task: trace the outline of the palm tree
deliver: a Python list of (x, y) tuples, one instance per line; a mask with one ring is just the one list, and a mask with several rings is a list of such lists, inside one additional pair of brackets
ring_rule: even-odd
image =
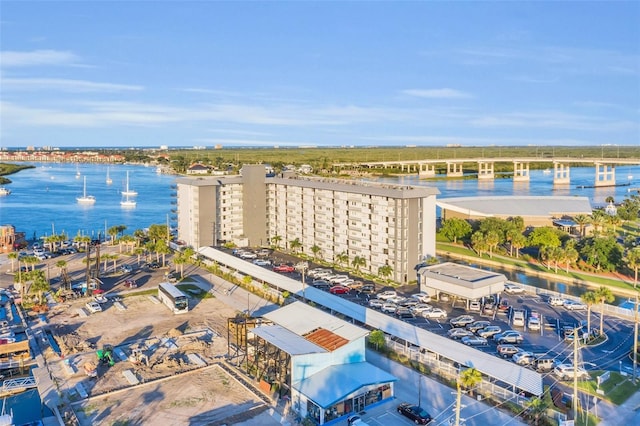
[(617, 226), (621, 225), (622, 221), (622, 220), (617, 214), (615, 215), (609, 215), (607, 218), (607, 222), (613, 227), (613, 231), (615, 234), (617, 227)]
[(566, 264), (566, 272), (568, 275), (569, 271), (569, 266), (574, 263), (579, 259), (579, 254), (577, 250), (575, 248), (571, 247), (567, 247), (564, 251), (564, 255), (563, 259)]
[(583, 237), (585, 236), (585, 228), (588, 223), (590, 223), (590, 217), (586, 215), (582, 214), (577, 214), (573, 219), (576, 224), (578, 224), (580, 232), (580, 236)]
[(591, 312), (593, 304), (597, 303), (598, 299), (594, 291), (588, 291), (581, 295), (581, 299), (587, 306), (587, 332), (590, 333), (591, 329)]
[(479, 231), (477, 231), (472, 234), (471, 238), (471, 242), (474, 249), (480, 257), (482, 257), (482, 253), (488, 249), (488, 243), (487, 245), (485, 234)]
[(347, 252), (343, 252), (336, 255), (335, 256), (335, 262), (339, 265), (348, 265), (349, 259)]
[(378, 274), (382, 277), (386, 279), (392, 275), (393, 271), (393, 270), (390, 265), (386, 264), (378, 268)]
[(548, 407), (547, 403), (541, 398), (535, 397), (529, 401), (526, 405), (527, 405), (527, 411), (529, 416), (533, 418), (533, 425), (538, 425), (541, 417), (546, 411)]
[[(635, 248), (628, 251), (626, 259), (627, 264), (634, 272), (634, 288), (638, 287), (637, 286), (638, 278), (638, 270), (640, 267), (640, 248)], [(13, 265), (12, 268), (13, 270)]]
[(515, 235), (514, 235), (511, 240), (511, 247), (515, 249), (516, 254), (516, 258), (519, 258), (519, 250), (524, 247), (525, 247), (527, 243), (527, 239), (526, 238), (523, 234), (519, 233)]
[(482, 375), (479, 371), (474, 368), (470, 368), (461, 372), (458, 377), (456, 382), (457, 386), (457, 397), (455, 415), (455, 425), (458, 426), (460, 425), (460, 417), (462, 389), (468, 389), (470, 393), (482, 380)]
[(600, 335), (602, 336), (604, 333), (603, 329), (604, 323), (604, 307), (605, 303), (609, 303), (613, 301), (615, 297), (612, 292), (609, 288), (605, 286), (601, 286), (595, 293), (597, 298), (601, 305), (600, 329)]
[(321, 248), (317, 245), (313, 245), (311, 248), (311, 250), (313, 254), (314, 259), (316, 259), (318, 258), (318, 254), (321, 252)]
[(49, 291), (50, 287), (49, 283), (45, 276), (44, 270), (38, 270), (30, 272), (30, 277), (32, 281), (32, 285), (30, 291), (36, 292), (38, 296), (38, 300), (41, 305), (42, 302), (42, 297), (44, 292)]
[(485, 241), (489, 249), (489, 255), (491, 259), (492, 257), (493, 251), (497, 246), (500, 242), (500, 237), (498, 233), (494, 231), (489, 231), (485, 236)]
[(280, 249), (279, 248), (279, 243), (281, 242), (282, 238), (280, 235), (274, 235), (270, 240), (276, 250)]
[(296, 253), (298, 248), (299, 249), (302, 245), (302, 244), (299, 239), (300, 238), (295, 238), (295, 239), (289, 242), (289, 246), (292, 252)]
[(177, 253), (173, 258), (173, 263), (178, 266), (180, 267), (180, 277), (183, 278), (184, 276), (184, 264), (186, 263), (186, 259), (183, 253)]
[(8, 252), (8, 257), (11, 262), (11, 271), (13, 272), (15, 269), (15, 262), (18, 258), (18, 256), (19, 256), (17, 252), (10, 252), (9, 254)]
[(357, 270), (355, 271), (359, 271), (360, 267), (362, 267), (366, 266), (366, 261), (363, 257), (357, 256), (356, 255), (352, 261), (352, 266)]
[(35, 265), (39, 263), (40, 261), (37, 257), (33, 256), (24, 256), (22, 260), (23, 264), (28, 267), (31, 266), (31, 271), (35, 271)]

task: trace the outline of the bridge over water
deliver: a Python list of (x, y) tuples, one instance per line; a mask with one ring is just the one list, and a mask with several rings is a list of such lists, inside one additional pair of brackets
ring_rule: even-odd
[(421, 178), (436, 177), (436, 166), (446, 165), (446, 177), (463, 177), (463, 166), (470, 163), (477, 164), (477, 173), (478, 179), (495, 179), (495, 163), (513, 163), (513, 181), (530, 181), (530, 163), (553, 163), (553, 179), (554, 185), (570, 185), (570, 165), (579, 164), (593, 165), (595, 169), (594, 187), (616, 186), (615, 169), (617, 165), (640, 165), (640, 159), (634, 158), (614, 158), (554, 157), (497, 157), (495, 158), (462, 158), (388, 161), (353, 163), (335, 163), (332, 167), (340, 169), (353, 169), (374, 168), (378, 169), (397, 168), (404, 172), (417, 172)]

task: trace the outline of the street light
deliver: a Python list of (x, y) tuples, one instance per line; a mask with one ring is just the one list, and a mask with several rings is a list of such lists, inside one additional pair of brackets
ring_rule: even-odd
[(300, 262), (295, 265), (295, 269), (301, 273), (302, 279), (302, 291), (303, 301), (306, 302), (305, 290), (306, 288), (305, 274), (306, 270), (308, 270), (309, 266), (308, 262), (304, 261), (306, 262)]

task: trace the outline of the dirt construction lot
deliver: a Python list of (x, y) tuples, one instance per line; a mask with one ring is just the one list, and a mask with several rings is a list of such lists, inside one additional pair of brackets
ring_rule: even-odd
[[(127, 309), (119, 309), (112, 301), (103, 305), (104, 311), (88, 315), (84, 305), (87, 300), (78, 300), (54, 305), (47, 316), (48, 327), (64, 355), (63, 359), (49, 346), (44, 351), (50, 370), (63, 398), (73, 409), (82, 425), (217, 425), (228, 424), (257, 425), (275, 425), (281, 423), (270, 415), (269, 407), (263, 400), (230, 374), (224, 360), (227, 350), (226, 333), (225, 329), (227, 318), (235, 316), (236, 311), (215, 298), (190, 300), (191, 310), (188, 314), (174, 315), (163, 305), (152, 301), (147, 295), (125, 297), (121, 302)], [(99, 361), (95, 351), (113, 346), (113, 366)], [(97, 378), (88, 377), (86, 370), (90, 372), (96, 366)], [(133, 352), (141, 355), (136, 359), (129, 358)]]

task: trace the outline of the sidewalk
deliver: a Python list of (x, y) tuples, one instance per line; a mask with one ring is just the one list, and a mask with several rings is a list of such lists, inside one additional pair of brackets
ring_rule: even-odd
[(602, 403), (598, 404), (592, 412), (602, 419), (598, 426), (613, 426), (636, 425), (640, 425), (640, 390), (627, 399), (624, 403), (619, 406), (614, 406), (610, 404), (601, 405)]

